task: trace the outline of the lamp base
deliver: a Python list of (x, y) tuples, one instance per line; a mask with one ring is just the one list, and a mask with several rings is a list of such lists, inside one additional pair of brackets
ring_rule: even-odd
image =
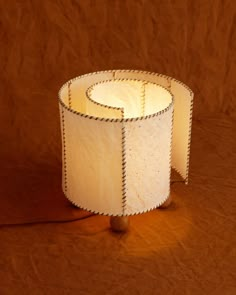
[(166, 208), (169, 207), (172, 202), (172, 199), (171, 194), (162, 205), (157, 208), (164, 209)]
[(111, 215), (110, 220), (111, 229), (116, 232), (126, 232), (128, 230), (129, 224), (129, 217), (127, 216), (112, 216)]

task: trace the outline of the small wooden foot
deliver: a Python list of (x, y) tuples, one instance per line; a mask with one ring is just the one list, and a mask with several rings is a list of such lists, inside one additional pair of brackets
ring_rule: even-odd
[(111, 215), (110, 220), (111, 229), (116, 232), (126, 232), (128, 230), (129, 224), (129, 217), (127, 216), (112, 216)]
[(160, 206), (157, 208), (164, 209), (170, 206), (170, 205), (172, 201), (172, 199), (171, 194), (166, 201)]

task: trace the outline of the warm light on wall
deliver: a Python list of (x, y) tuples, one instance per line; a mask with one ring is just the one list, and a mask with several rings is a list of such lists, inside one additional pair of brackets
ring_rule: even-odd
[(125, 70), (114, 70), (94, 73), (75, 78), (66, 83), (61, 89), (59, 95), (63, 153), (63, 190), (68, 199), (78, 207), (97, 213), (114, 216), (111, 220), (112, 227), (116, 230), (125, 228), (127, 219), (121, 217), (145, 212), (168, 203), (170, 192), (170, 178), (171, 166), (176, 169), (187, 183), (188, 179), (189, 155), (189, 146), (191, 134), (191, 125), (193, 94), (191, 90), (182, 83), (172, 78), (154, 73)]

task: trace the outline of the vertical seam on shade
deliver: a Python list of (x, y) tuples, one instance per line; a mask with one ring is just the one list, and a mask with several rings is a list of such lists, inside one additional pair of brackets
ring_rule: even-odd
[(145, 114), (145, 104), (146, 96), (145, 98), (146, 94), (145, 91), (145, 87), (148, 83), (144, 81), (142, 85), (141, 100), (141, 116), (144, 116)]
[(64, 181), (64, 185), (65, 193), (67, 193), (67, 171), (66, 154), (66, 148), (65, 131), (65, 121), (64, 110), (62, 106), (62, 130), (63, 146), (63, 167)]
[[(174, 100), (173, 102), (172, 116), (172, 120), (171, 125), (172, 123), (171, 130), (171, 144), (170, 151), (169, 166), (169, 185), (170, 187), (171, 177), (171, 170), (172, 156), (173, 140), (173, 132), (174, 116)], [(171, 93), (171, 80), (168, 76), (167, 79), (167, 88)]]
[[(126, 159), (125, 142), (125, 124), (126, 123), (122, 122), (122, 215), (126, 214), (125, 213), (126, 207)], [(122, 110), (122, 118), (124, 118), (124, 110)]]
[(171, 174), (171, 170), (172, 156), (173, 140), (173, 131), (174, 115), (174, 104), (173, 106), (172, 112), (171, 131), (171, 137), (170, 148), (169, 163), (169, 193), (170, 195), (170, 190)]
[(72, 101), (71, 90), (71, 86), (72, 82), (70, 80), (68, 83), (68, 104), (70, 109), (72, 106)]
[(191, 136), (192, 126), (192, 121), (193, 105), (193, 94), (191, 94), (191, 104), (190, 109), (189, 126), (188, 140), (187, 155), (187, 160), (186, 175), (185, 184), (187, 185), (189, 181), (189, 169), (190, 153)]

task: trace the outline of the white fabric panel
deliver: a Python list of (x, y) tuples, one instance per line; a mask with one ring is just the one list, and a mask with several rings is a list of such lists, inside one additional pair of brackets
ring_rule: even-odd
[(187, 87), (182, 83), (170, 77), (162, 75), (155, 75), (151, 73), (146, 72), (132, 71), (121, 71), (117, 70), (115, 73), (116, 78), (132, 78), (141, 79), (152, 82), (156, 83), (169, 89), (174, 96), (174, 115), (173, 134), (172, 157), (172, 167), (176, 169), (182, 176), (186, 181), (188, 180), (189, 158), (190, 149), (189, 148), (189, 144), (191, 137), (191, 123), (192, 111), (191, 107), (193, 98), (193, 92)]
[(67, 180), (67, 190), (66, 194), (71, 201), (82, 208), (95, 212), (111, 215), (118, 215), (122, 214), (122, 125), (118, 122), (108, 122), (97, 120), (92, 120), (88, 118), (79, 116), (65, 109), (64, 108), (65, 124), (66, 150)]
[(66, 83), (63, 88), (62, 86), (60, 93), (59, 94), (59, 95), (62, 101), (69, 107), (69, 100), (68, 91), (68, 87)]
[(192, 103), (193, 95), (191, 91), (186, 88), (185, 86), (174, 80), (171, 80), (171, 91), (174, 95), (175, 105), (174, 110), (173, 137), (172, 150), (172, 166), (181, 174), (183, 178), (187, 180), (188, 176), (188, 168), (189, 148), (189, 144), (191, 133), (190, 134), (191, 128), (191, 123), (192, 111), (191, 107)]
[[(72, 106), (73, 110), (84, 113), (84, 115), (87, 111), (86, 107), (87, 99), (86, 92), (89, 87), (94, 84), (101, 81), (112, 79), (113, 75), (112, 72), (104, 72), (102, 73), (90, 74), (79, 77), (77, 78), (79, 79), (74, 79), (70, 87), (71, 87)], [(64, 103), (68, 106), (68, 87), (66, 86), (62, 89), (61, 94), (61, 96)]]
[(97, 84), (92, 87), (90, 93), (91, 99), (101, 104), (113, 107), (122, 108), (124, 109), (124, 118), (128, 118), (139, 117), (141, 113), (141, 104), (140, 102), (142, 90), (142, 82), (131, 80), (124, 81), (118, 80), (116, 81), (111, 81), (104, 83)]
[(87, 107), (86, 106), (87, 110), (86, 114), (101, 118), (113, 118), (122, 119), (122, 111), (121, 109), (109, 108), (103, 105), (99, 105), (91, 99), (88, 99), (86, 103)]
[(117, 70), (116, 69), (115, 74), (116, 79), (123, 79), (121, 78), (134, 79), (141, 80), (158, 84), (166, 88), (168, 88), (170, 84), (171, 83), (167, 80), (172, 78), (160, 75), (156, 75), (152, 73), (145, 72), (139, 71), (127, 71)]
[(125, 133), (126, 169), (125, 191), (126, 199), (125, 214), (128, 215), (137, 213), (141, 213), (156, 207), (166, 200), (169, 195), (170, 185), (170, 164), (171, 142), (172, 116), (173, 106), (168, 111), (158, 116), (143, 120), (138, 121), (128, 122), (125, 125)]
[(158, 112), (165, 109), (166, 108), (170, 105), (172, 101), (172, 97), (169, 91), (160, 86), (156, 85), (152, 83), (147, 83), (145, 86), (145, 98), (146, 96), (145, 103), (145, 115), (147, 115)]

